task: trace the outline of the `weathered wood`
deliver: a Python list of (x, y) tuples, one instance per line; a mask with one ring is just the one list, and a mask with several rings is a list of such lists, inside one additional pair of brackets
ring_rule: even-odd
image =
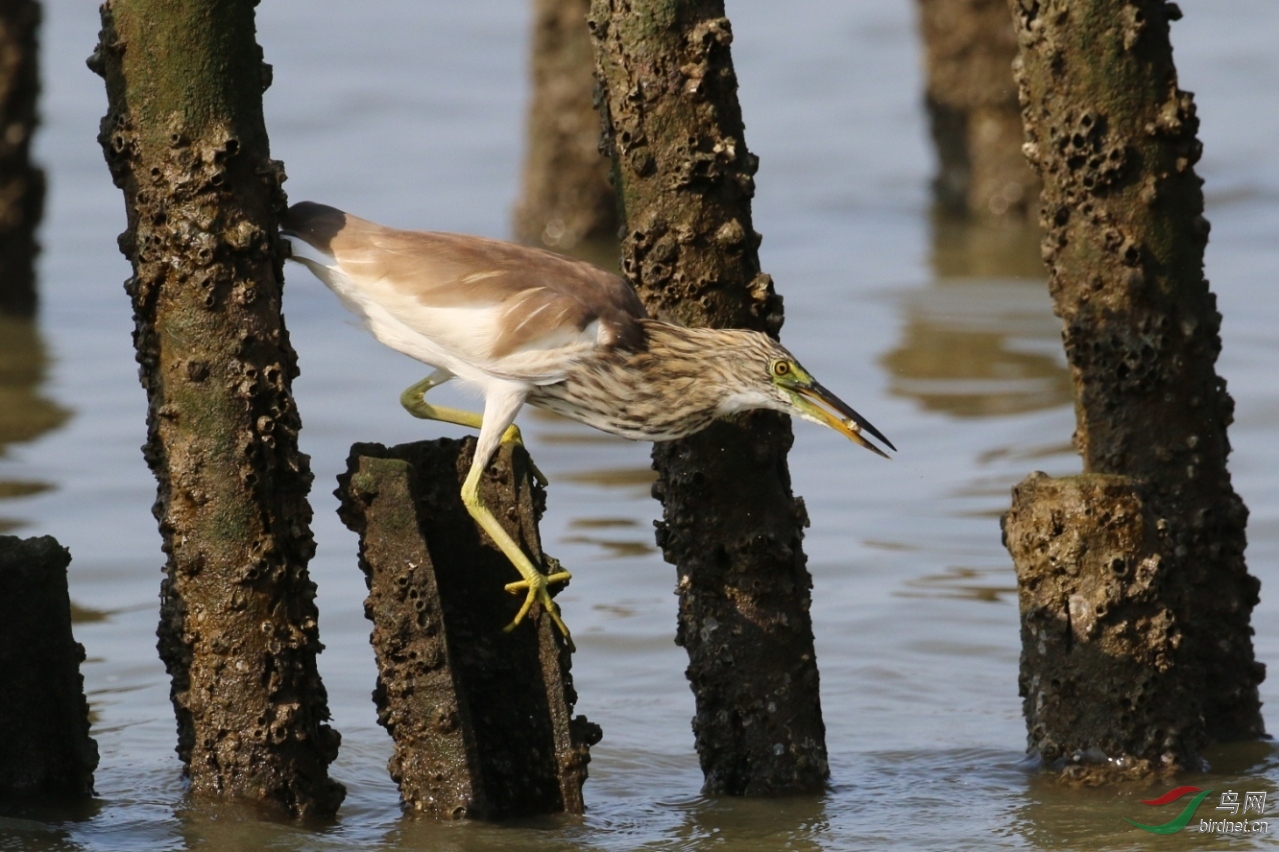
[(938, 173), (933, 183), (936, 200), (948, 211), (981, 218), (1030, 216), (1037, 208), (1038, 180), (1022, 156), (1022, 123), (1011, 65), (1017, 54), (1017, 42), (1006, 0), (918, 0), (919, 20), (924, 50), (926, 84), (925, 101), (938, 160)]
[(1183, 639), (1176, 611), (1167, 605), (1166, 539), (1131, 477), (1094, 474), (1057, 479), (1036, 472), (1017, 486), (1012, 507), (1003, 520), (1005, 541), (1017, 567), (1022, 642), (1020, 688), (1028, 731), (1028, 748), (1051, 765), (1059, 761), (1087, 777), (1156, 774), (1183, 767), (1188, 756), (1198, 755), (1208, 740), (1198, 712), (1203, 706), (1201, 685), (1210, 675), (1204, 658), (1185, 659), (1179, 652)]
[(0, 797), (83, 799), (93, 796), (93, 774), (98, 762), (97, 745), (90, 736), (89, 713), (79, 666), (85, 660), (84, 648), (73, 639), (67, 577), (70, 553), (51, 537), (23, 539), (0, 535), (0, 732)]
[(522, 193), (513, 215), (514, 233), (523, 242), (567, 251), (586, 241), (615, 241), (618, 221), (616, 200), (608, 180), (609, 160), (599, 151), (600, 121), (593, 102), (594, 80), (593, 46), (585, 23), (591, 0), (533, 0), (530, 70), (532, 88), (528, 112)]
[(32, 140), (38, 121), (37, 102), (39, 91), (38, 38), (41, 10), (38, 0), (5, 0), (0, 6), (0, 314), (31, 317), (37, 308), (35, 261), (38, 249), (35, 232), (42, 217), (46, 187), (44, 172), (31, 161)]
[[(695, 735), (708, 794), (763, 794), (820, 790), (829, 775), (809, 607), (811, 583), (801, 542), (807, 518), (802, 501), (792, 495), (786, 458), (793, 439), (788, 417), (762, 410), (722, 421), (689, 438), (656, 445), (653, 454), (659, 477), (653, 491), (665, 507), (657, 538), (667, 560), (677, 566), (680, 613), (676, 640), (689, 654), (688, 676), (696, 699)], [(624, 221), (623, 269), (654, 316), (686, 325), (751, 328), (777, 336), (782, 323), (782, 301), (760, 267), (750, 205), (758, 159), (747, 150), (730, 51), (731, 28), (721, 1), (595, 0), (589, 22), (595, 41), (608, 148), (612, 151), (614, 180)]]
[[(1214, 367), (1220, 348), (1220, 316), (1202, 271), (1207, 232), (1200, 179), (1192, 169), (1201, 152), (1192, 96), (1177, 87), (1168, 23), (1181, 14), (1175, 5), (1153, 0), (1010, 0), (1021, 46), (1017, 72), (1024, 112), (1027, 156), (1043, 179), (1043, 255), (1076, 391), (1077, 443), (1086, 473), (1128, 478), (1120, 490), (1139, 496), (1145, 531), (1111, 547), (1124, 568), (1115, 578), (1121, 600), (1139, 593), (1152, 615), (1125, 628), (1140, 634), (1159, 622), (1169, 638), (1157, 673), (1194, 686), (1168, 696), (1159, 723), (1139, 711), (1113, 716), (1111, 734), (1101, 741), (1085, 726), (1073, 730), (1064, 709), (1052, 712), (1062, 725), (1032, 737), (1032, 745), (1049, 739), (1065, 750), (1093, 745), (1112, 758), (1151, 758), (1156, 743), (1167, 739), (1157, 761), (1166, 766), (1198, 767), (1198, 750), (1206, 741), (1255, 738), (1264, 734), (1257, 689), (1265, 670), (1254, 658), (1249, 620), (1260, 587), (1244, 564), (1246, 508), (1232, 487), (1226, 464), (1233, 403)], [(1017, 500), (1017, 534), (1009, 540), (1023, 584), (1064, 583), (1055, 602), (1057, 620), (1068, 620), (1070, 599), (1090, 595), (1086, 570), (1068, 582), (1042, 573), (1062, 570), (1041, 559), (1065, 540), (1092, 541), (1115, 499), (1108, 495), (1093, 505), (1087, 483), (1038, 484)], [(1027, 652), (1022, 683), (1044, 682), (1050, 668), (1067, 663)], [(1135, 654), (1126, 670), (1135, 696), (1152, 677), (1150, 658)], [(1139, 752), (1109, 753), (1106, 748), (1151, 743)], [(1051, 645), (1061, 653), (1083, 653), (1078, 642)], [(1106, 673), (1107, 689), (1118, 675)]]
[[(571, 714), (575, 701), (567, 642), (538, 606), (512, 632), (504, 632), (522, 602), (502, 589), (518, 577), (508, 559), (477, 527), (460, 500), (460, 489), (472, 462), (475, 440), (418, 442), (389, 448), (376, 444), (354, 444), (337, 492), (342, 520), (360, 536), (360, 563), (370, 591), (365, 606), (380, 674), (374, 695), (380, 721), (396, 742), (388, 768), (408, 806), (441, 818), (498, 818), (564, 812), (581, 814), (590, 746), (600, 739), (599, 727)], [(481, 498), (539, 565), (542, 559), (537, 526), (546, 497), (529, 475), (530, 461), (522, 447), (503, 445), (482, 480)]]
[(125, 286), (133, 302), (140, 377), (148, 396), (146, 459), (158, 481), (157, 516), (168, 558), (161, 590), (160, 653), (171, 676), (180, 754), (190, 775), (192, 794), (264, 801), (296, 814), (331, 814), (345, 793), (326, 773), (339, 748), (315, 660), (320, 650), (314, 589), (306, 565), (314, 551), (307, 494), (312, 477), (308, 458), (298, 451), (299, 416), (290, 390), (297, 363), (280, 313), (283, 253), (276, 227), (285, 207), (283, 165), (270, 159), (260, 96), (271, 78), (254, 37), (254, 0), (173, 3), (166, 0), (110, 0), (102, 5), (103, 31), (89, 66), (105, 76), (110, 107), (99, 136), (114, 180), (124, 193), (129, 226), (119, 241), (135, 272)]

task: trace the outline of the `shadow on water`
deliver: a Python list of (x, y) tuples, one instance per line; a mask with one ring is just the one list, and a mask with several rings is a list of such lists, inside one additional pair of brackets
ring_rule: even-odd
[(105, 803), (97, 799), (81, 802), (62, 802), (20, 798), (0, 798), (0, 850), (20, 850), (24, 852), (40, 850), (78, 850), (88, 848), (74, 839), (73, 829), (79, 824), (87, 824), (101, 814)]
[(932, 217), (931, 288), (904, 290), (900, 300), (905, 323), (898, 344), (880, 360), (890, 376), (890, 394), (916, 400), (927, 410), (968, 418), (1003, 416), (1045, 409), (1069, 403), (1072, 397), (1070, 379), (1061, 350), (1060, 323), (1052, 314), (1039, 247), (1040, 230), (1032, 224), (968, 222), (937, 214)]
[(19, 817), (0, 816), (0, 850), (33, 850), (78, 850), (86, 848), (73, 842), (70, 835), (66, 830), (39, 820)]
[[(45, 397), (42, 392), (48, 365), (45, 343), (34, 320), (0, 315), (0, 460), (6, 456), (9, 445), (31, 441), (60, 427), (67, 421), (71, 412)], [(0, 500), (28, 497), (53, 488), (52, 482), (10, 479), (0, 473)], [(0, 515), (0, 534), (21, 526), (20, 522)]]

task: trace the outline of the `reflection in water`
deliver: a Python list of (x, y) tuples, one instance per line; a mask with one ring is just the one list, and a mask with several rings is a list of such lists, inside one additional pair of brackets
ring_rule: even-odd
[[(1195, 849), (1205, 848), (1202, 836), (1190, 829), (1167, 838), (1144, 835), (1123, 820), (1152, 811), (1139, 801), (1159, 795), (1178, 783), (1191, 783), (1216, 792), (1201, 804), (1199, 816), (1220, 819), (1216, 808), (1221, 791), (1265, 791), (1268, 813), (1277, 793), (1272, 779), (1279, 765), (1279, 749), (1271, 742), (1213, 745), (1206, 751), (1210, 772), (1187, 779), (1093, 788), (1072, 787), (1040, 772), (1017, 751), (982, 748), (859, 752), (854, 782), (833, 784), (825, 795), (753, 799), (662, 796), (660, 789), (646, 788), (613, 795), (581, 817), (561, 815), (493, 823), (478, 821), (440, 822), (390, 810), (378, 811), (384, 821), (377, 835), (360, 830), (370, 815), (348, 807), (333, 821), (306, 824), (280, 819), (278, 815), (224, 803), (190, 800), (173, 811), (158, 807), (147, 827), (130, 826), (128, 837), (137, 848), (342, 850), (355, 848), (394, 852), (429, 849), (433, 852), (549, 852), (627, 849), (762, 852), (880, 848)], [(0, 819), (0, 839), (8, 828), (37, 840), (22, 849), (67, 849), (66, 845), (38, 842), (54, 831), (30, 822)], [(1253, 839), (1234, 837), (1228, 848), (1270, 848), (1273, 834)], [(980, 830), (969, 826), (976, 808), (983, 809)], [(895, 806), (913, 816), (891, 818)], [(121, 848), (99, 843), (90, 848)]]
[(119, 611), (104, 610), (78, 605), (74, 601), (70, 605), (72, 625), (105, 622)]
[[(48, 360), (39, 330), (32, 320), (0, 315), (0, 458), (4, 458), (9, 444), (30, 441), (61, 426), (71, 413), (41, 395)], [(30, 496), (53, 487), (50, 483), (6, 479), (0, 473), (0, 500)], [(0, 516), (0, 533), (14, 529), (20, 524)]]
[[(623, 806), (590, 810), (586, 818), (549, 817), (498, 824), (478, 822), (443, 824), (406, 816), (390, 831), (385, 834), (377, 848), (384, 850), (430, 849), (436, 852), (485, 852), (496, 849), (554, 852), (599, 849), (722, 849), (737, 852), (775, 852), (779, 850), (818, 852), (838, 837), (833, 836), (824, 797), (808, 796), (745, 799), (729, 797), (710, 799), (698, 797), (681, 800), (653, 801), (661, 792), (646, 789), (647, 797), (638, 795)], [(512, 831), (517, 827), (535, 831)], [(848, 848), (838, 842), (833, 848)]]
[(641, 488), (647, 493), (657, 478), (656, 472), (649, 467), (626, 467), (622, 468), (606, 468), (573, 472), (559, 475), (562, 480), (577, 483), (613, 487)]
[[(299, 821), (285, 818), (277, 808), (248, 801), (233, 802), (189, 796), (173, 810), (153, 822), (156, 843), (149, 848), (193, 850), (209, 849), (228, 850), (326, 848), (321, 844), (311, 842)], [(316, 819), (315, 828), (324, 824)]]
[(584, 517), (570, 521), (569, 526), (576, 528), (593, 529), (624, 527), (635, 527), (639, 524), (632, 518), (620, 517), (606, 517), (596, 518)]
[[(55, 852), (75, 852), (86, 847), (73, 841), (70, 833), (59, 824), (67, 821), (66, 810), (49, 808), (41, 812), (10, 816), (7, 811), (22, 811), (22, 807), (7, 802), (0, 806), (7, 812), (0, 816), (0, 848), (18, 850), (25, 852)], [(97, 813), (93, 813), (81, 818), (87, 820)]]
[(612, 558), (640, 557), (655, 552), (656, 548), (650, 543), (638, 540), (610, 539), (592, 536), (570, 536), (562, 539), (565, 543), (586, 544), (592, 544), (603, 548), (606, 552), (605, 557)]
[(1060, 322), (1052, 315), (1039, 248), (1039, 229), (1025, 224), (964, 222), (936, 214), (933, 219), (932, 288), (905, 291), (901, 301), (905, 324), (899, 344), (881, 359), (890, 376), (890, 393), (918, 400), (926, 409), (961, 417), (988, 417), (1039, 410), (1069, 403), (1073, 393), (1060, 342)]
[[(1007, 479), (1007, 469), (987, 476), (974, 476), (967, 482), (951, 491), (950, 495), (956, 502), (969, 507), (952, 511), (954, 517), (981, 519), (999, 519), (1005, 510), (1004, 503), (1008, 497), (1011, 484)], [(1019, 466), (1015, 464), (1010, 467), (1015, 469)]]
[(988, 465), (998, 462), (1006, 461), (1020, 464), (1024, 466), (1025, 464), (1072, 454), (1074, 450), (1069, 440), (1063, 440), (1055, 443), (1015, 447), (995, 447), (978, 454), (977, 461), (983, 465)]
[[(608, 444), (623, 440), (602, 432), (566, 431), (564, 432), (551, 432), (543, 433), (538, 436), (539, 442), (550, 444)], [(532, 417), (540, 419), (535, 413)]]
[(650, 600), (631, 600), (624, 599), (613, 602), (607, 603), (597, 603), (592, 605), (592, 610), (606, 614), (615, 618), (631, 618), (640, 615), (654, 603)]
[(1004, 278), (1031, 279), (1041, 283), (1047, 281), (1040, 248), (1042, 234), (1037, 225), (1030, 223), (990, 223), (974, 222), (935, 213), (932, 218), (932, 254), (930, 260), (934, 275), (940, 279), (969, 278)]
[[(583, 530), (598, 530), (598, 533), (587, 533), (561, 538), (566, 543), (593, 545), (601, 549), (603, 558), (624, 558), (648, 556), (656, 551), (651, 529), (638, 524), (633, 519), (580, 517), (572, 520), (569, 526)], [(657, 475), (650, 467), (625, 467), (620, 468), (599, 468), (562, 473), (557, 476), (561, 480), (583, 485), (630, 491), (638, 496), (648, 496)], [(623, 537), (626, 529), (634, 531), (634, 536)], [(603, 533), (611, 529), (612, 534)]]
[[(606, 538), (596, 534), (582, 534), (563, 538), (564, 542), (593, 544), (606, 550), (606, 556), (610, 558), (645, 556), (656, 551), (650, 534), (645, 539), (629, 538)], [(603, 530), (607, 529), (637, 531), (642, 527), (635, 519), (616, 517), (580, 517), (569, 521), (569, 527), (584, 530)]]
[[(1055, 774), (1031, 774), (1026, 794), (1014, 815), (1016, 834), (1036, 848), (1112, 848), (1179, 849), (1228, 848), (1232, 849), (1273, 848), (1275, 785), (1272, 779), (1279, 766), (1279, 750), (1273, 742), (1258, 741), (1210, 745), (1205, 751), (1209, 772), (1182, 779), (1155, 779), (1144, 782), (1128, 782), (1084, 789), (1061, 782)], [(1236, 791), (1241, 803), (1247, 790), (1265, 793), (1263, 818), (1271, 824), (1269, 833), (1229, 835), (1227, 844), (1217, 847), (1196, 830), (1199, 819), (1236, 821), (1245, 818), (1218, 808), (1223, 791)], [(1212, 791), (1193, 813), (1191, 826), (1169, 836), (1151, 835), (1132, 828), (1126, 817), (1150, 824), (1164, 823), (1177, 816), (1190, 801), (1188, 797), (1161, 807), (1144, 806), (1142, 800), (1154, 799), (1184, 782)]]
[(996, 603), (1015, 601), (1017, 592), (1015, 584), (1009, 583), (1009, 571), (1005, 565), (987, 568), (952, 566), (947, 566), (942, 573), (922, 576), (904, 581), (906, 591), (895, 591), (894, 596), (906, 598), (938, 598)]
[[(615, 516), (580, 516), (570, 520), (568, 526), (582, 533), (561, 538), (564, 543), (593, 545), (602, 551), (599, 558), (621, 558), (646, 556), (655, 552), (651, 528), (637, 522), (634, 518)], [(650, 467), (596, 467), (555, 473), (552, 480), (630, 493), (637, 496), (648, 496), (657, 475)], [(566, 444), (632, 443), (573, 422), (555, 414), (535, 409), (537, 420), (562, 427), (553, 432), (541, 431), (538, 435), (538, 442)]]
[(684, 822), (673, 834), (674, 848), (685, 849), (713, 847), (735, 850), (792, 850), (817, 852), (825, 847), (823, 840), (830, 830), (823, 796), (793, 796), (773, 799), (699, 798), (689, 803), (683, 810)]
[(0, 849), (27, 852), (75, 852), (93, 847), (80, 842), (73, 835), (74, 830), (100, 817), (106, 803), (95, 798), (67, 801), (36, 796), (0, 799)]

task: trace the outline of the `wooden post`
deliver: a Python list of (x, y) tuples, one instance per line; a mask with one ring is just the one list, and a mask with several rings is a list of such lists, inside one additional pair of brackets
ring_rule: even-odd
[(936, 201), (947, 211), (980, 218), (1028, 217), (1037, 209), (1038, 181), (1021, 152), (1023, 133), (1012, 64), (1017, 54), (1017, 42), (1006, 0), (918, 0), (920, 30), (924, 49), (926, 81), (925, 102), (938, 160), (938, 172), (933, 184)]
[(617, 207), (613, 191), (608, 181), (609, 161), (599, 150), (600, 122), (593, 101), (594, 79), (594, 49), (585, 23), (591, 0), (534, 0), (530, 61), (531, 93), (527, 119), (527, 139), (522, 192), (513, 217), (515, 235), (523, 242), (567, 251), (586, 241), (616, 241)]
[(41, 10), (38, 0), (5, 0), (0, 6), (0, 314), (24, 317), (34, 315), (36, 308), (35, 259), (38, 252), (35, 231), (42, 217), (46, 187), (44, 172), (31, 163), (31, 143), (38, 122), (37, 101), (39, 91), (38, 38)]
[[(517, 576), (506, 556), (480, 531), (461, 503), (460, 489), (472, 462), (475, 440), (418, 442), (389, 448), (376, 444), (355, 444), (339, 484), (340, 516), (360, 537), (360, 561), (370, 593), (365, 603), (380, 675), (374, 696), (380, 721), (396, 742), (389, 769), (409, 807), (441, 818), (499, 818), (563, 812), (581, 814), (590, 746), (600, 739), (599, 727), (571, 714), (576, 698), (569, 672), (571, 655), (565, 638), (537, 606), (513, 632), (503, 632), (522, 602), (502, 589)], [(545, 503), (544, 491), (531, 480), (529, 457), (522, 447), (503, 445), (482, 480), (481, 497), (539, 564), (542, 560), (537, 525)]]
[(51, 537), (24, 539), (0, 535), (0, 731), (0, 798), (87, 799), (93, 795), (93, 774), (98, 762), (98, 748), (89, 734), (89, 718), (79, 666), (84, 659), (84, 648), (73, 640), (67, 577), (70, 554)]
[(276, 223), (286, 207), (283, 165), (270, 159), (260, 97), (271, 79), (254, 36), (254, 0), (175, 3), (162, 0), (110, 0), (102, 5), (103, 30), (89, 65), (106, 79), (109, 107), (99, 138), (114, 180), (124, 193), (129, 225), (119, 244), (135, 270), (125, 287), (133, 301), (137, 358), (148, 401), (146, 459), (159, 482), (155, 509), (168, 559), (161, 589), (160, 653), (172, 678), (172, 698), (178, 722), (178, 747), (196, 795), (240, 798), (269, 803), (295, 814), (332, 814), (345, 793), (326, 773), (339, 747), (315, 661), (320, 649), (314, 587), (306, 568), (314, 549), (306, 496), (313, 475), (296, 441), (301, 422), (290, 389), (298, 369), (280, 311), (283, 254)]
[[(663, 503), (665, 516), (657, 535), (666, 559), (677, 567), (680, 610), (676, 641), (689, 653), (688, 675), (698, 705), (694, 726), (707, 794), (764, 794), (821, 790), (829, 774), (809, 606), (811, 582), (801, 541), (807, 518), (802, 502), (792, 495), (786, 459), (793, 437), (788, 417), (762, 411), (721, 421), (691, 437), (654, 446), (654, 465), (660, 475), (653, 492)], [(606, 130), (624, 225), (623, 269), (654, 316), (692, 326), (751, 328), (777, 336), (782, 323), (782, 303), (768, 275), (761, 273), (750, 205), (758, 159), (747, 150), (730, 51), (731, 28), (721, 0), (595, 0), (591, 13)]]
[[(1253, 654), (1249, 618), (1260, 588), (1244, 564), (1246, 508), (1232, 487), (1226, 464), (1233, 403), (1215, 369), (1221, 319), (1202, 271), (1208, 230), (1200, 181), (1193, 168), (1201, 153), (1193, 97), (1178, 88), (1168, 29), (1180, 10), (1161, 0), (1010, 0), (1021, 48), (1017, 74), (1024, 111), (1027, 156), (1043, 179), (1043, 254), (1075, 386), (1077, 423), (1074, 439), (1084, 461), (1085, 478), (1054, 483), (1038, 475), (1020, 485), (1004, 531), (1018, 569), (1023, 621), (1022, 685), (1031, 747), (1050, 759), (1096, 752), (1146, 772), (1199, 767), (1199, 750), (1210, 740), (1254, 739), (1264, 734), (1257, 688), (1265, 673)], [(1098, 708), (1089, 697), (1106, 693), (1107, 729), (1081, 722)], [(1104, 671), (1079, 662), (1121, 646), (1123, 650)]]

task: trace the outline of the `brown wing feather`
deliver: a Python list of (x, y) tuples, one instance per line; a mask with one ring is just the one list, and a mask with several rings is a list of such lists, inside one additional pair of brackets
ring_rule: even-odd
[(538, 249), (487, 238), (439, 232), (411, 231), (388, 228), (312, 201), (293, 204), (282, 223), (285, 230), (333, 257), (345, 268), (386, 281), (428, 306), (449, 307), (502, 304), (501, 330), (491, 355), (499, 358), (570, 325), (579, 331), (599, 320), (603, 345), (632, 349), (642, 348), (644, 338), (638, 320), (648, 315), (631, 287), (616, 276), (585, 262)]

